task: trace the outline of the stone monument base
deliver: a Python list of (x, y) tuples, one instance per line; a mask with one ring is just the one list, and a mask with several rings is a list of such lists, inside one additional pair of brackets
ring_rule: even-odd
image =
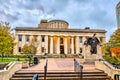
[(85, 48), (86, 50), (85, 51), (86, 53), (84, 55), (84, 63), (93, 63), (97, 60), (102, 59), (102, 52), (100, 51), (102, 51), (100, 46), (97, 46), (97, 53), (95, 54), (91, 54), (90, 50), (90, 46), (89, 46)]
[(97, 60), (96, 57), (97, 59), (97, 54), (92, 54), (88, 55), (85, 55), (87, 56), (83, 59), (85, 59), (84, 62), (84, 63), (88, 63), (95, 64), (93, 63)]
[(96, 60), (97, 59), (85, 59), (84, 62), (85, 64), (89, 63), (87, 64), (94, 64)]

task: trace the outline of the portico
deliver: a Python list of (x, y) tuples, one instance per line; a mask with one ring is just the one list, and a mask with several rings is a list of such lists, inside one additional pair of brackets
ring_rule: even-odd
[[(43, 45), (44, 43), (40, 41), (41, 37), (42, 36), (38, 36), (37, 40), (39, 43), (38, 42), (37, 53), (36, 54), (44, 53), (53, 54), (77, 54), (80, 52), (76, 50), (79, 50), (79, 46), (78, 48), (79, 44), (76, 43), (79, 43), (79, 38), (78, 36), (78, 41), (76, 37), (77, 36), (66, 36), (60, 35), (62, 36), (51, 35), (53, 36), (49, 35), (45, 35), (45, 45)], [(42, 45), (39, 44), (42, 43)], [(43, 49), (45, 50), (40, 50)], [(42, 48), (43, 47), (45, 48)]]

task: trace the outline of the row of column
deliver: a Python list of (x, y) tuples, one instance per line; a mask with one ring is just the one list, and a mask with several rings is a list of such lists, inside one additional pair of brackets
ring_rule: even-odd
[[(41, 36), (38, 36), (38, 40), (36, 41), (38, 41), (37, 45), (38, 43), (37, 47), (38, 45), (37, 50), (37, 54), (40, 54), (41, 52), (41, 47), (44, 47), (45, 48), (45, 52), (48, 53), (48, 36), (45, 36), (45, 41), (43, 45), (41, 41)], [(74, 36), (71, 36), (71, 54), (74, 54), (76, 52), (77, 55), (79, 52), (79, 38), (77, 35), (76, 40), (74, 45)], [(67, 40), (67, 36), (65, 36), (64, 39), (64, 53), (67, 54), (68, 54), (68, 45), (67, 42), (68, 44)], [(53, 40), (53, 36), (50, 36), (50, 45), (49, 50), (50, 48), (50, 54), (53, 54), (53, 49), (54, 51), (53, 46), (53, 42), (54, 44)], [(57, 54), (60, 54), (60, 36), (58, 36), (57, 39), (57, 45), (56, 43), (57, 47), (57, 52), (56, 50)], [(74, 49), (75, 47), (76, 45), (76, 49)], [(24, 45), (24, 41), (23, 44), (21, 45)], [(75, 52), (75, 50), (76, 50), (76, 51)]]
[[(41, 38), (41, 36), (38, 36), (37, 39), (37, 44), (36, 48), (37, 46), (37, 50), (36, 54), (40, 54), (41, 52), (41, 47), (44, 47), (45, 48), (45, 52), (48, 53), (48, 43), (49, 45), (48, 40), (48, 36), (45, 36), (45, 41), (46, 42), (42, 43)], [(74, 52), (79, 53), (79, 38), (77, 35), (75, 43), (74, 41), (74, 36), (71, 36), (71, 54), (74, 54)], [(14, 52), (19, 53), (18, 51), (18, 47), (22, 47), (21, 48), (28, 42), (24, 41), (27, 39), (25, 39), (25, 35), (22, 35), (22, 40), (23, 41), (19, 42), (20, 43), (15, 46), (14, 47)], [(64, 40), (64, 53), (67, 54), (68, 54), (68, 45), (67, 36), (65, 36), (63, 42)], [(49, 48), (50, 54), (51, 54), (55, 53), (53, 52), (54, 48), (53, 50), (53, 42), (54, 44), (53, 39), (54, 36), (50, 36), (50, 47)], [(56, 50), (57, 54), (60, 54), (60, 36), (58, 36), (57, 39), (57, 45), (56, 43), (57, 47), (57, 52)], [(15, 41), (16, 43), (18, 40), (18, 36), (16, 36)], [(30, 41), (33, 37), (34, 36), (30, 36)], [(76, 50), (75, 48), (76, 45)]]
[[(74, 42), (74, 36), (71, 36), (71, 54), (74, 54), (76, 52), (77, 55), (79, 53), (79, 37), (78, 36), (76, 37), (76, 41)], [(64, 52), (65, 54), (68, 54), (68, 41), (67, 41), (67, 36), (65, 36), (63, 41), (64, 41)], [(53, 49), (53, 36), (50, 36), (50, 54), (53, 54), (53, 51), (54, 49)], [(57, 54), (60, 54), (60, 36), (57, 37), (57, 44), (56, 45), (57, 45), (57, 51), (56, 52), (57, 52)], [(74, 48), (76, 48), (75, 50)], [(75, 44), (74, 44), (75, 43)], [(75, 51), (76, 50), (76, 51)]]
[(68, 27), (67, 23), (63, 22), (50, 22), (48, 25), (49, 28), (58, 28), (56, 29), (61, 28), (67, 28)]
[[(41, 41), (41, 36), (38, 36), (37, 39), (37, 53), (35, 54), (40, 54), (41, 52), (41, 47), (44, 47), (45, 48), (45, 52), (48, 53), (49, 52), (51, 54), (55, 53), (54, 52), (54, 50), (53, 45), (54, 47), (53, 43), (54, 45), (53, 38), (55, 36), (50, 36), (50, 38), (49, 36), (50, 40), (48, 44), (48, 35), (46, 35), (45, 37), (45, 41), (43, 44)], [(70, 50), (71, 54), (78, 54), (80, 50), (79, 51), (80, 47), (83, 47), (83, 43), (81, 46), (80, 43), (79, 36), (74, 37), (76, 36), (74, 36), (69, 37), (71, 38), (71, 43), (70, 44), (71, 52)], [(24, 46), (26, 42), (25, 41), (25, 35), (23, 35), (23, 37), (21, 38), (23, 38), (21, 43), (17, 44), (19, 45), (14, 46), (14, 52), (18, 52), (17, 53), (19, 52), (17, 51), (19, 46), (23, 47)], [(68, 54), (68, 38), (67, 40), (68, 36), (64, 36), (64, 41), (63, 39), (64, 43), (64, 53), (67, 54)], [(60, 54), (60, 37), (62, 36), (57, 36), (57, 41), (56, 46), (57, 44), (56, 48), (57, 52), (56, 50), (57, 54)], [(18, 40), (18, 36), (16, 36), (15, 41), (16, 43)], [(85, 41), (85, 37), (83, 37), (83, 41)], [(32, 37), (34, 36), (30, 36), (30, 40)], [(49, 44), (50, 46), (47, 45)], [(49, 47), (49, 49), (47, 48)], [(84, 50), (83, 51), (84, 53)]]

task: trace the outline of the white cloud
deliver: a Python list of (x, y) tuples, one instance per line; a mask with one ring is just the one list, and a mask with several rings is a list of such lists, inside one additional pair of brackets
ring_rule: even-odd
[[(10, 22), (10, 23), (12, 27), (21, 26), (21, 27), (28, 26), (28, 27), (33, 26), (33, 27), (38, 25), (39, 21), (42, 19), (49, 19), (47, 20), (56, 19), (61, 19), (65, 20), (69, 22), (71, 28), (83, 28), (87, 26), (91, 27), (92, 28), (99, 29), (103, 29), (107, 30), (107, 39), (109, 39), (110, 34), (115, 30), (116, 26), (116, 22), (115, 7), (119, 0), (0, 0), (0, 20), (6, 21)], [(108, 30), (111, 28), (112, 28), (112, 30)]]

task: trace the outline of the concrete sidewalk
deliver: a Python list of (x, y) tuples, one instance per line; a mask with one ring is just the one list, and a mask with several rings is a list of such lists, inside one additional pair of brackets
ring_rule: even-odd
[[(48, 70), (47, 68), (48, 72), (51, 71), (64, 71), (64, 72), (66, 71), (69, 72), (67, 71), (72, 72), (74, 71), (74, 59), (72, 58), (48, 58)], [(40, 63), (31, 67), (30, 67), (26, 69), (22, 69), (21, 71), (44, 71), (44, 69), (45, 61), (47, 60), (43, 59), (39, 61), (41, 62)], [(95, 67), (95, 65), (93, 64), (82, 64), (83, 66), (83, 71), (91, 71), (96, 70)], [(82, 59), (77, 59), (77, 61), (81, 62), (82, 61), (84, 60)]]

